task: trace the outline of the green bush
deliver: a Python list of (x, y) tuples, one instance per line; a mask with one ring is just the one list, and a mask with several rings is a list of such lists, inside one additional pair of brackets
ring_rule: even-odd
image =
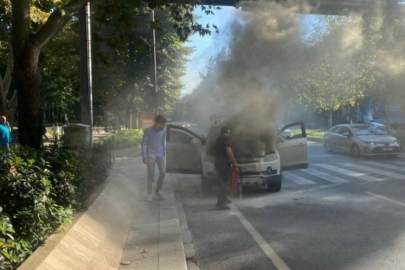
[(120, 150), (129, 148), (133, 148), (139, 146), (141, 143), (143, 134), (143, 130), (141, 129), (128, 129), (126, 130), (118, 131), (118, 132), (109, 136), (112, 139), (114, 136), (115, 144), (115, 148), (116, 150)]
[(0, 151), (0, 270), (7, 269), (14, 269), (53, 233), (57, 228), (70, 222), (75, 209), (81, 209), (82, 204), (96, 187), (106, 179), (111, 164), (109, 156), (109, 144), (102, 142), (92, 147), (77, 149), (70, 149), (61, 142), (52, 145), (48, 148), (41, 150), (34, 150), (26, 147), (16, 146), (6, 151)]

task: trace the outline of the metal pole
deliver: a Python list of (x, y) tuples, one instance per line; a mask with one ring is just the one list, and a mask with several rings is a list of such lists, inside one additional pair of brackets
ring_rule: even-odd
[[(155, 30), (156, 29), (152, 28), (152, 37), (153, 55), (153, 59), (154, 77), (154, 92), (155, 94), (158, 92), (157, 81), (157, 75), (156, 58), (156, 45)], [(152, 8), (151, 15), (152, 23), (154, 23), (155, 22), (154, 11)]]
[(93, 142), (93, 112), (92, 91), (92, 56), (91, 43), (92, 45), (91, 36), (91, 23), (90, 2), (87, 2), (86, 9), (86, 17), (87, 25), (86, 23), (87, 41), (87, 57), (88, 55), (87, 62), (88, 84), (89, 99), (90, 121), (90, 139), (91, 145)]
[(91, 30), (90, 7), (90, 3), (86, 2), (82, 7), (79, 12), (80, 38), (81, 75), (81, 121), (82, 123), (90, 125), (90, 138), (91, 144), (93, 141), (93, 116), (92, 93), (92, 67), (91, 44)]

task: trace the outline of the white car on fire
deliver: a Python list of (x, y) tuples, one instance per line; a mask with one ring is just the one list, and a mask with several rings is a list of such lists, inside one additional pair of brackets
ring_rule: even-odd
[[(243, 186), (267, 186), (268, 190), (272, 192), (276, 192), (280, 191), (282, 183), (282, 171), (289, 170), (308, 168), (306, 130), (303, 122), (297, 122), (288, 125), (278, 130), (278, 135), (276, 141), (276, 151), (271, 153), (264, 153), (264, 155), (248, 159), (237, 159), (240, 170), (240, 181)], [(215, 120), (211, 126), (207, 138), (203, 138), (192, 131), (182, 127), (170, 125), (167, 126), (167, 173), (174, 173), (197, 174), (201, 175), (201, 186), (203, 193), (209, 192), (212, 185), (218, 183), (216, 176), (214, 164), (214, 156), (208, 154), (206, 147), (210, 141), (216, 140), (220, 133), (220, 130), (223, 125), (223, 121), (219, 120)], [(294, 135), (291, 137), (282, 135), (284, 131), (290, 128), (294, 128)]]

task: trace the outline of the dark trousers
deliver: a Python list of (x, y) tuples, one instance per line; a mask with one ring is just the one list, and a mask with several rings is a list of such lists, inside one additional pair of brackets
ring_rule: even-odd
[(230, 178), (231, 169), (229, 161), (217, 161), (216, 159), (215, 164), (215, 169), (217, 174), (218, 186), (219, 186), (218, 195), (217, 205), (219, 206), (223, 206), (227, 200), (227, 196), (226, 195), (228, 187), (228, 182)]

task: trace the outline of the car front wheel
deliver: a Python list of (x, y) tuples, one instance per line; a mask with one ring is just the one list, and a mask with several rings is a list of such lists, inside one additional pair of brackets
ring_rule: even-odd
[(353, 157), (359, 157), (360, 155), (360, 151), (359, 147), (355, 144), (353, 144), (351, 148), (351, 153)]
[(331, 153), (333, 153), (333, 150), (330, 142), (328, 141), (327, 140), (324, 144), (324, 149), (325, 147), (326, 152)]

